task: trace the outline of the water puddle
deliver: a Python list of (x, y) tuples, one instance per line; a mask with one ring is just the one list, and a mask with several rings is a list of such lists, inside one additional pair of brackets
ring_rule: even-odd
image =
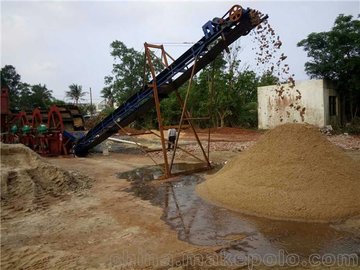
[[(204, 180), (205, 173), (180, 176), (174, 181), (169, 182), (151, 181), (163, 174), (157, 166), (150, 166), (117, 175), (119, 178), (131, 180), (131, 187), (126, 190), (145, 200), (149, 200), (153, 204), (163, 208), (163, 220), (178, 232), (178, 238), (195, 245), (206, 246), (219, 246), (218, 252), (230, 261), (238, 260), (250, 256), (265, 256), (269, 254), (275, 254), (277, 260), (282, 260), (281, 254), (294, 254), (302, 259), (306, 259), (312, 254), (317, 254), (321, 256), (325, 254), (355, 254), (360, 255), (360, 236), (336, 230), (327, 224), (309, 223), (285, 221), (277, 221), (240, 214), (220, 207), (209, 204), (196, 195), (195, 190), (196, 185)], [(194, 169), (198, 165), (181, 163), (176, 165), (176, 170)]]

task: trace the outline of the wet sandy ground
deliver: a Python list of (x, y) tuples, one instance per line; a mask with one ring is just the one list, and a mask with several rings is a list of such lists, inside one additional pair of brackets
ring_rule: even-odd
[[(318, 254), (322, 257), (326, 254), (353, 254), (357, 256), (360, 249), (360, 231), (350, 233), (339, 226), (336, 231), (331, 224), (324, 224), (284, 221), (272, 220), (236, 213), (227, 209), (209, 204), (198, 197), (195, 191), (196, 185), (204, 180), (204, 173), (178, 177), (175, 181), (159, 184), (150, 181), (159, 174), (158, 167), (150, 166), (117, 175), (121, 179), (128, 179), (132, 184), (131, 188), (126, 190), (139, 197), (163, 208), (162, 219), (178, 232), (178, 238), (189, 243), (200, 246), (213, 246), (219, 248), (215, 251), (224, 257), (230, 263), (244, 261), (246, 257), (259, 255), (264, 257), (268, 254), (295, 254), (303, 261), (307, 261), (312, 254)], [(197, 164), (180, 164), (176, 167), (193, 169)], [(218, 166), (205, 174), (213, 173), (220, 167)], [(277, 263), (284, 263), (284, 258), (279, 257)]]
[[(356, 230), (347, 232), (341, 227), (336, 230), (331, 226), (320, 224), (309, 224), (273, 221), (241, 215), (204, 203), (194, 192), (195, 183), (202, 181), (202, 175), (191, 175), (163, 185), (154, 180), (150, 186), (148, 181), (142, 182), (135, 179), (144, 179), (143, 168), (148, 168), (146, 175), (153, 174), (152, 161), (143, 155), (119, 153), (110, 153), (109, 157), (94, 153), (88, 158), (48, 158), (49, 161), (65, 169), (77, 170), (92, 177), (96, 180), (93, 187), (79, 196), (69, 194), (69, 198), (44, 210), (1, 220), (1, 269), (192, 269), (223, 269), (218, 265), (225, 265), (235, 269), (247, 265), (246, 256), (253, 254), (261, 255), (283, 251), (297, 254), (302, 260), (313, 253), (325, 254), (356, 253), (359, 257), (360, 249), (359, 244), (360, 240)], [(211, 159), (220, 164), (237, 153), (230, 151), (214, 152)], [(358, 151), (348, 151), (349, 156), (359, 159)], [(131, 172), (124, 176), (131, 181), (124, 179), (123, 172)], [(253, 269), (262, 269), (266, 266), (257, 266)], [(290, 269), (303, 269), (301, 265)], [(358, 223), (352, 227), (359, 228)]]
[(69, 199), (56, 205), (52, 205), (46, 210), (3, 220), (1, 225), (2, 269), (69, 269), (77, 267), (84, 269), (95, 268), (110, 268), (127, 262), (125, 253), (132, 254), (146, 254), (151, 257), (158, 257), (162, 254), (176, 254), (181, 251), (194, 248), (184, 242), (177, 240), (176, 234), (164, 222), (159, 219), (162, 213), (161, 209), (153, 206), (147, 202), (136, 198), (122, 189), (129, 187), (129, 182), (119, 180), (115, 175), (120, 171), (129, 170), (149, 164), (148, 159), (139, 156), (115, 154), (107, 157), (100, 155), (93, 156), (89, 158), (53, 158), (48, 161), (66, 169), (77, 170), (97, 179), (92, 189), (80, 196), (73, 196)]

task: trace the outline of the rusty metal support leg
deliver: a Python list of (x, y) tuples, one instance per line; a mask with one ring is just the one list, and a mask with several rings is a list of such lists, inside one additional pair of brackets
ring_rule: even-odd
[[(192, 118), (190, 113), (186, 108), (185, 113), (186, 119), (188, 122), (195, 137), (200, 147), (206, 162), (209, 167), (211, 167), (209, 160), (209, 156), (207, 155), (206, 154), (202, 144), (198, 135), (193, 124), (192, 123), (191, 118)], [(177, 98), (182, 108), (184, 108), (184, 103), (181, 97), (178, 92), (179, 91), (175, 91)], [(170, 165), (170, 169), (172, 166), (172, 162)]]
[(215, 68), (215, 61), (213, 61), (212, 66), (212, 79), (210, 87), (210, 94), (209, 113), (210, 121), (209, 119), (208, 137), (208, 143), (207, 147), (208, 157), (210, 160), (210, 149), (211, 131), (211, 126), (213, 115), (214, 96), (214, 86)]
[(208, 132), (208, 139), (207, 152), (207, 156), (210, 161), (210, 148), (211, 134), (211, 128), (209, 125)]
[(195, 57), (193, 66), (191, 74), (187, 91), (183, 106), (182, 112), (179, 124), (178, 131), (178, 135), (176, 136), (176, 140), (175, 145), (172, 156), (170, 166), (170, 171), (171, 171), (175, 156), (179, 138), (180, 136), (181, 129), (185, 114), (187, 103), (191, 86), (192, 85), (193, 77), (195, 73), (195, 69), (196, 65), (197, 57)]
[(159, 131), (160, 131), (161, 142), (164, 159), (165, 173), (165, 177), (167, 178), (171, 177), (171, 171), (169, 167), (167, 153), (167, 151), (165, 143), (164, 133), (161, 114), (159, 97), (158, 94), (158, 90), (157, 86), (155, 70), (153, 65), (152, 63), (150, 50), (147, 44), (147, 43), (144, 44), (145, 47), (145, 51), (148, 62), (153, 79), (152, 84), (154, 95), (155, 104), (158, 122)]
[[(203, 162), (203, 160), (202, 160), (198, 157), (194, 155), (188, 151), (179, 146), (177, 146), (178, 149), (182, 150), (182, 151), (195, 159), (200, 160), (198, 161)], [(159, 135), (156, 133), (155, 133), (150, 130), (151, 133), (158, 137), (160, 137), (160, 135)], [(165, 142), (169, 143), (175, 146), (176, 145), (171, 142), (167, 140), (165, 140)]]

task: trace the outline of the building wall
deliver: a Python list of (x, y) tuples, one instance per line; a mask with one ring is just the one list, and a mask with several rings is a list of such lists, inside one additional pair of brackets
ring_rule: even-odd
[(97, 107), (96, 111), (99, 112), (100, 112), (105, 109), (107, 105), (105, 101), (104, 100), (102, 101), (96, 105), (96, 109)]
[[(325, 121), (326, 125), (334, 124), (339, 121), (340, 109), (340, 103), (339, 98), (336, 91), (334, 90), (334, 86), (330, 82), (326, 82), (324, 85), (324, 107)], [(336, 115), (334, 116), (330, 116), (329, 99), (330, 96), (336, 96)]]
[[(329, 113), (329, 95), (337, 95), (323, 80), (310, 80), (306, 81), (298, 81), (293, 89), (289, 88), (289, 85), (283, 84), (285, 91), (282, 99), (275, 90), (280, 88), (276, 85), (260, 87), (258, 89), (258, 129), (266, 129), (273, 128), (281, 124), (288, 123), (300, 123), (304, 122), (318, 126), (323, 127), (328, 124), (330, 120)], [(305, 108), (305, 113), (302, 118), (299, 110), (295, 110), (296, 106), (300, 106)], [(299, 100), (299, 95), (296, 89), (301, 93), (301, 97)], [(290, 106), (296, 104), (294, 107)]]
[[(109, 106), (106, 100), (103, 100), (97, 104), (96, 105), (96, 111), (99, 112), (103, 111), (105, 109)], [(115, 102), (114, 103), (114, 108), (116, 109), (119, 105)]]

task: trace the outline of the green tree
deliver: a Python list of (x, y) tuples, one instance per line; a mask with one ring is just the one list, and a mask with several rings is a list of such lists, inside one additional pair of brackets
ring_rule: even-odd
[(0, 70), (1, 76), (1, 86), (6, 86), (9, 88), (10, 106), (13, 108), (19, 107), (19, 86), (21, 79), (21, 77), (17, 72), (14, 66), (10, 65), (6, 65)]
[[(164, 125), (174, 125), (179, 123), (182, 111), (181, 107), (178, 100), (175, 92), (174, 92), (170, 94), (168, 98), (162, 100), (161, 103), (161, 111), (164, 116)], [(180, 90), (182, 94), (184, 91), (184, 87), (183, 86)], [(156, 113), (155, 116), (156, 118)]]
[(61, 106), (66, 105), (66, 102), (65, 101), (54, 98), (51, 98), (53, 99), (49, 102), (49, 106), (53, 105), (57, 105)]
[(18, 94), (19, 92), (18, 99), (18, 108), (22, 110), (31, 110), (32, 108), (32, 94), (31, 85), (27, 83), (23, 83), (21, 81), (18, 85)]
[(39, 107), (44, 108), (48, 107), (51, 103), (53, 98), (52, 95), (52, 90), (47, 89), (46, 85), (44, 85), (39, 84), (31, 86), (31, 95), (30, 97), (33, 107)]
[(96, 113), (96, 106), (93, 104), (84, 104), (80, 106), (79, 107), (79, 108), (82, 114), (84, 115), (88, 114), (93, 115)]
[(212, 83), (214, 88), (213, 103), (216, 114), (217, 126), (224, 127), (226, 118), (227, 118), (233, 114), (232, 108), (234, 104), (235, 100), (233, 99), (234, 93), (231, 88), (227, 86), (223, 68), (214, 71), (215, 75), (211, 78), (215, 82), (210, 82), (210, 86)]
[(46, 85), (36, 84), (38, 85), (31, 85), (27, 83), (24, 83), (20, 82), (18, 88), (19, 92), (18, 103), (19, 104), (18, 108), (21, 110), (31, 110), (36, 107), (46, 108), (50, 105), (54, 103), (53, 102), (52, 90), (47, 89)]
[[(213, 126), (220, 126), (223, 124), (226, 117), (231, 114), (231, 112), (228, 107), (229, 98), (228, 97), (229, 93), (224, 91), (226, 86), (226, 79), (224, 75), (224, 71), (226, 67), (226, 62), (222, 55), (216, 58), (213, 62), (200, 72), (198, 76), (193, 79), (192, 87), (190, 90), (190, 94), (188, 104), (188, 108), (193, 117), (201, 117), (210, 115)], [(182, 95), (186, 95), (185, 94), (189, 85), (185, 84), (181, 90)], [(200, 122), (201, 126), (203, 126), (204, 122)]]
[(254, 127), (257, 125), (257, 93), (258, 79), (255, 72), (251, 70), (245, 70), (240, 72), (237, 78), (237, 84), (236, 92), (234, 96), (234, 103), (232, 108), (233, 116), (230, 120), (230, 124), (233, 126), (237, 126)]
[(245, 70), (239, 74), (237, 80), (237, 85), (240, 97), (241, 97), (241, 102), (244, 104), (257, 101), (257, 93), (258, 79), (255, 72), (250, 70)]
[(275, 85), (279, 83), (279, 78), (274, 75), (273, 74), (271, 71), (267, 71), (261, 76), (260, 76), (258, 84), (259, 88), (261, 86)]
[(112, 86), (110, 85), (105, 87), (101, 90), (102, 97), (106, 99), (106, 102), (108, 106), (112, 108), (114, 107), (115, 99), (113, 92)]
[[(104, 98), (108, 99), (108, 101), (115, 101), (120, 104), (124, 102), (125, 100), (138, 91), (151, 80), (149, 69), (146, 69), (145, 78), (144, 77), (145, 53), (138, 52), (133, 48), (128, 48), (123, 42), (116, 40), (111, 43), (111, 55), (114, 60), (112, 75), (106, 76), (105, 79), (105, 86), (102, 92)], [(163, 69), (161, 62), (155, 55), (154, 53), (151, 53), (155, 70), (157, 73)]]
[(257, 122), (257, 114), (253, 112), (254, 102), (256, 108), (257, 94), (257, 88), (258, 80), (255, 72), (248, 70), (240, 71), (240, 60), (236, 57), (239, 52), (239, 47), (233, 47), (228, 55), (221, 55), (217, 57), (213, 63), (204, 69), (194, 81), (193, 89), (189, 101), (192, 114), (197, 117), (208, 115), (210, 114), (213, 126), (222, 127), (230, 125), (233, 126), (243, 125), (250, 126)]
[[(101, 90), (102, 97), (106, 99), (108, 106), (112, 108), (115, 102), (121, 104), (127, 100), (132, 95), (139, 91), (152, 80), (148, 66), (145, 60), (145, 53), (139, 52), (132, 48), (128, 48), (123, 42), (117, 40), (111, 43), (111, 55), (114, 60), (112, 74), (104, 77), (105, 87)], [(154, 110), (150, 110), (147, 114), (140, 117), (135, 121), (135, 126), (140, 127), (150, 127), (152, 128), (156, 126), (156, 115)], [(160, 59), (156, 57), (155, 53), (150, 52), (152, 57), (154, 67), (157, 75), (164, 68)], [(146, 64), (145, 75), (144, 72), (144, 68)], [(163, 108), (166, 104), (162, 106), (162, 110), (167, 108)]]
[(102, 92), (104, 97), (108, 98), (110, 97), (115, 99), (119, 103), (123, 103), (128, 97), (137, 92), (141, 88), (143, 84), (144, 70), (144, 54), (141, 53), (132, 48), (128, 48), (123, 42), (117, 40), (111, 43), (111, 55), (114, 59), (112, 75), (105, 77), (105, 83), (106, 87)]
[(47, 89), (46, 85), (36, 84), (38, 85), (31, 85), (27, 83), (21, 81), (21, 77), (16, 71), (15, 67), (11, 65), (5, 65), (1, 70), (1, 86), (6, 85), (9, 89), (10, 105), (13, 110), (32, 110), (35, 106), (46, 107), (49, 105), (53, 98), (51, 90)]
[[(230, 48), (230, 53), (224, 55), (224, 60), (226, 61), (225, 68), (221, 69), (221, 76), (224, 80), (218, 82), (218, 90), (215, 95), (215, 106), (217, 109), (220, 122), (220, 126), (230, 125), (231, 126), (244, 126), (242, 125), (250, 126), (257, 121), (257, 114), (254, 115), (252, 108), (256, 106), (257, 96), (257, 91), (258, 79), (255, 72), (250, 70), (247, 68), (240, 68), (240, 62), (239, 55), (241, 51), (241, 47), (237, 44), (236, 44)], [(219, 113), (220, 107), (223, 114)]]
[(77, 105), (78, 105), (79, 101), (82, 100), (83, 100), (83, 98), (86, 94), (87, 93), (82, 90), (82, 86), (81, 85), (73, 84), (69, 86), (70, 91), (66, 91), (66, 97), (70, 98), (70, 99), (74, 100), (74, 104)]
[(352, 17), (351, 15), (347, 16), (340, 14), (336, 19), (333, 27), (329, 32), (312, 33), (298, 43), (298, 46), (303, 47), (311, 61), (305, 63), (305, 71), (313, 78), (323, 78), (333, 80), (335, 84), (341, 99), (344, 121), (350, 120), (360, 113), (360, 25), (360, 21)]

